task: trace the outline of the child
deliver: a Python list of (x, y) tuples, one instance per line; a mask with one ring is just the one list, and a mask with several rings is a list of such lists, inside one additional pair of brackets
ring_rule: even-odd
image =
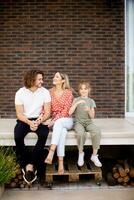
[(78, 162), (78, 166), (80, 166), (80, 167), (84, 165), (84, 154), (83, 147), (85, 143), (87, 134), (87, 132), (90, 132), (91, 136), (92, 143), (93, 147), (93, 152), (91, 157), (91, 161), (98, 167), (101, 167), (102, 165), (98, 158), (98, 157), (97, 153), (100, 146), (100, 142), (101, 134), (100, 129), (93, 123), (92, 119), (94, 118), (95, 114), (95, 109), (96, 105), (94, 100), (88, 97), (90, 94), (91, 89), (90, 84), (86, 82), (81, 82), (78, 87), (78, 91), (80, 96), (78, 98), (74, 99), (72, 106), (69, 111), (69, 113), (70, 115), (74, 113), (75, 115), (75, 121), (74, 128), (76, 132), (78, 145), (79, 153)]

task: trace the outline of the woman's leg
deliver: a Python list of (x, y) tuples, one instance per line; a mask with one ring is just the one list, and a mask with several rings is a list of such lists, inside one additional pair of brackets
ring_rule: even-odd
[(67, 134), (67, 130), (68, 129), (64, 128), (63, 127), (61, 137), (60, 138), (58, 146), (57, 144), (57, 149), (58, 163), (58, 174), (61, 175), (64, 173), (64, 162), (65, 148), (65, 139)]
[[(45, 161), (45, 163), (50, 164), (52, 163), (53, 158), (56, 147), (59, 149), (60, 148), (56, 146), (61, 146), (61, 143), (64, 142), (66, 134), (65, 129), (63, 132), (64, 127), (65, 128), (68, 129), (72, 128), (73, 124), (73, 119), (71, 118), (59, 118), (59, 119), (55, 121), (53, 128), (51, 143), (50, 149), (47, 157)], [(63, 134), (61, 133), (63, 133), (64, 131), (65, 135)], [(63, 135), (63, 139), (62, 136), (62, 135)], [(64, 145), (63, 148), (64, 150)], [(63, 150), (62, 151), (63, 153)]]
[(73, 119), (71, 118), (61, 118), (60, 122), (61, 130), (60, 136), (59, 139), (57, 146), (57, 156), (64, 157), (65, 153), (65, 141), (67, 133), (67, 129), (68, 130), (72, 129), (73, 125)]
[(57, 147), (58, 164), (58, 174), (61, 175), (64, 173), (64, 163), (65, 147), (65, 141), (67, 133), (67, 130), (71, 129), (73, 126), (73, 119), (71, 118), (61, 118), (60, 122), (62, 127), (62, 130), (59, 140)]
[(52, 144), (51, 145), (49, 149), (49, 152), (44, 162), (48, 164), (52, 164), (52, 162), (54, 155), (56, 147), (56, 145)]

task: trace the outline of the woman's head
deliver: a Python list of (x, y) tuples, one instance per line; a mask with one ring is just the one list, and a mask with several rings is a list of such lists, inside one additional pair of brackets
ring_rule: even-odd
[(38, 70), (31, 70), (27, 71), (24, 75), (23, 82), (24, 80), (24, 85), (26, 88), (37, 87), (38, 87), (38, 88), (42, 86), (44, 77), (44, 73), (42, 71)]
[(64, 73), (56, 72), (53, 78), (53, 83), (55, 86), (60, 85), (61, 85), (62, 89), (70, 89), (70, 85), (68, 75)]
[(78, 91), (80, 96), (84, 97), (88, 97), (89, 96), (91, 91), (91, 87), (89, 83), (87, 82), (81, 82), (78, 86)]

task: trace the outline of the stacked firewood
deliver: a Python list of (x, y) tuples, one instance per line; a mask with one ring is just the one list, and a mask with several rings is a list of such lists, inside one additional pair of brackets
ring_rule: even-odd
[(11, 188), (23, 188), (27, 187), (27, 185), (25, 181), (23, 179), (23, 175), (21, 169), (19, 165), (18, 164), (16, 170), (16, 174), (15, 178), (11, 179), (11, 180), (7, 185), (6, 183), (6, 187)]
[(134, 167), (132, 161), (123, 160), (119, 160), (112, 168), (111, 172), (108, 172), (107, 175), (107, 183), (110, 185), (115, 185), (120, 184), (124, 186), (125, 186), (129, 185), (134, 186)]

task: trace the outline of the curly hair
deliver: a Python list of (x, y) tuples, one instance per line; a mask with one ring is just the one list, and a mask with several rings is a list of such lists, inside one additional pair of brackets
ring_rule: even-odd
[(27, 88), (32, 88), (30, 87), (34, 86), (35, 81), (38, 74), (41, 74), (43, 77), (44, 79), (44, 73), (40, 70), (30, 70), (26, 72), (25, 73), (23, 78), (24, 86)]

